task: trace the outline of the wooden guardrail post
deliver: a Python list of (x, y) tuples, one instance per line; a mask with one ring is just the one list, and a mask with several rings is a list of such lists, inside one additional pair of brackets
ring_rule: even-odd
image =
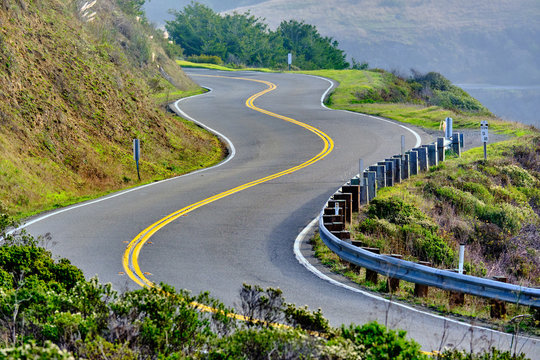
[(409, 156), (408, 154), (404, 154), (403, 157), (400, 155), (396, 155), (393, 157), (401, 160), (400, 169), (400, 171), (401, 179), (404, 180), (408, 179), (410, 175), (409, 176), (410, 171)]
[(337, 192), (333, 196), (334, 199), (339, 201), (340, 200), (344, 201), (344, 205), (345, 221), (347, 223), (351, 223), (352, 219), (352, 194), (348, 193), (341, 193)]
[(401, 158), (399, 157), (400, 158), (392, 157), (394, 158), (386, 159), (386, 161), (393, 161), (394, 169), (394, 184), (399, 183), (400, 183), (402, 178), (401, 173)]
[(358, 185), (346, 185), (342, 186), (342, 192), (345, 193), (350, 193), (351, 195), (352, 200), (352, 204), (351, 206), (352, 212), (358, 212), (359, 210), (360, 198), (359, 196), (360, 194), (359, 190), (360, 186)]
[[(449, 304), (451, 307), (456, 306), (463, 305), (465, 302), (465, 293), (457, 291), (448, 291), (449, 299)], [(457, 274), (458, 270), (456, 269), (452, 269), (448, 271), (456, 272)], [(467, 274), (465, 270), (463, 270), (463, 274)]]
[(365, 171), (363, 176), (364, 176), (365, 185), (367, 186), (367, 197), (369, 203), (373, 198), (375, 198), (377, 190), (376, 177), (376, 173), (372, 171)]
[(364, 180), (364, 182), (361, 186), (360, 184), (359, 193), (359, 200), (361, 205), (365, 205), (369, 203), (368, 192), (368, 188), (366, 183)]
[(428, 166), (427, 149), (425, 148), (419, 147), (421, 148), (415, 148), (412, 150), (417, 151), (418, 155), (418, 158), (419, 172), (424, 172), (428, 170)]
[(453, 133), (452, 138), (452, 149), (455, 154), (459, 157), (461, 157), (461, 147), (460, 134), (458, 133)]
[[(398, 290), (400, 285), (400, 281), (398, 278), (388, 277), (388, 286), (389, 292), (394, 292)], [(393, 258), (402, 259), (402, 255), (398, 254), (391, 254), (390, 256)]]
[(385, 187), (386, 185), (386, 181), (385, 172), (386, 166), (384, 165), (373, 165), (368, 167), (369, 171), (375, 171), (376, 173), (377, 188), (379, 189)]
[(410, 173), (409, 174), (410, 176), (415, 175), (417, 175), (419, 171), (418, 158), (418, 153), (415, 149), (412, 150), (408, 152), (409, 158)]
[(377, 165), (384, 165), (385, 167), (385, 177), (386, 187), (390, 187), (394, 185), (394, 165), (393, 161), (382, 161), (377, 163), (379, 164)]
[(444, 162), (445, 160), (445, 155), (444, 140), (446, 140), (442, 137), (438, 137), (437, 140), (438, 162)]
[[(377, 272), (366, 268), (366, 273), (365, 280), (374, 284), (377, 284), (378, 280), (378, 276)], [(380, 254), (380, 249), (378, 248), (373, 248), (367, 247), (362, 249), (372, 252), (376, 254)]]
[[(415, 284), (414, 292), (414, 296), (422, 298), (423, 297), (427, 297), (429, 288), (427, 285), (419, 284)], [(418, 264), (431, 267), (433, 265), (429, 262), (423, 261), (419, 261)]]
[[(506, 308), (505, 302), (500, 300), (493, 299), (489, 301), (491, 306), (490, 309), (490, 315), (492, 318), (496, 318), (498, 319), (507, 313)], [(496, 276), (495, 275), (494, 280), (506, 283), (507, 281), (507, 277), (501, 276)]]
[(438, 160), (437, 145), (436, 143), (434, 144), (430, 144), (426, 146), (426, 147), (428, 151), (428, 167), (430, 167), (438, 165)]

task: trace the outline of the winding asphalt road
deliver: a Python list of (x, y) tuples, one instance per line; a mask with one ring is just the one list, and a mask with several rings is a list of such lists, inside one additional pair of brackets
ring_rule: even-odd
[[(194, 80), (213, 91), (203, 95), (183, 100), (179, 106), (186, 114), (226, 136), (234, 146), (235, 154), (218, 167), (138, 188), (62, 210), (29, 222), (27, 231), (36, 235), (50, 232), (56, 244), (52, 249), (55, 254), (68, 258), (90, 277), (97, 274), (102, 282), (110, 282), (119, 290), (140, 287), (127, 276), (122, 260), (127, 246), (152, 224), (185, 207), (237, 187), (295, 167), (315, 157), (329, 143), (304, 127), (246, 107), (246, 99), (268, 88), (267, 84), (247, 80), (266, 80), (278, 86), (255, 100), (255, 106), (315, 127), (334, 141), (334, 148), (327, 156), (295, 172), (264, 182), (198, 207), (161, 228), (141, 245), (139, 254), (128, 253), (130, 268), (139, 267), (145, 278), (156, 283), (163, 282), (195, 292), (208, 291), (229, 306), (238, 302), (238, 292), (243, 283), (282, 288), (286, 301), (321, 309), (333, 325), (359, 323), (374, 320), (405, 330), (427, 350), (439, 350), (443, 344), (475, 351), (491, 345), (509, 349), (512, 340), (510, 336), (428, 314), (331, 283), (324, 276), (347, 282), (326, 273), (311, 257), (308, 247), (302, 242), (302, 254), (321, 272), (317, 276), (298, 261), (293, 251), (295, 238), (318, 214), (325, 201), (343, 183), (358, 173), (358, 159), (362, 157), (367, 165), (400, 152), (400, 136), (406, 135), (406, 148), (413, 148), (419, 139), (413, 132), (396, 123), (368, 116), (326, 109), (321, 104), (321, 97), (331, 85), (329, 80), (301, 75), (245, 72), (234, 73), (199, 70), (188, 70)], [(519, 339), (517, 350), (526, 351), (530, 356), (540, 353), (538, 341), (531, 339)], [(431, 137), (415, 128), (425, 144)]]

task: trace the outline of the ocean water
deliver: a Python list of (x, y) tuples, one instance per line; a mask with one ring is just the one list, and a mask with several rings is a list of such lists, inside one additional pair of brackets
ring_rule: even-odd
[(456, 84), (477, 99), (493, 113), (501, 118), (534, 126), (540, 129), (540, 85), (528, 86), (505, 86), (486, 84)]

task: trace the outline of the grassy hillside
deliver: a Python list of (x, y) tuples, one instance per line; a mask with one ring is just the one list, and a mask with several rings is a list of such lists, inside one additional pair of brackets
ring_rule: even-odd
[[(0, 9), (0, 198), (5, 208), (19, 216), (69, 203), (75, 200), (138, 184), (131, 148), (132, 138), (141, 138), (142, 155), (141, 174), (143, 182), (164, 178), (215, 163), (222, 158), (224, 150), (215, 138), (189, 123), (166, 114), (157, 107), (157, 102), (152, 96), (164, 91), (194, 91), (198, 87), (187, 78), (167, 55), (171, 50), (159, 34), (146, 23), (132, 3), (124, 0), (99, 0), (91, 9), (81, 11), (82, 3), (60, 0), (41, 0), (30, 2), (23, 0), (3, 0)], [(173, 85), (163, 79), (161, 73), (167, 73)]]
[[(454, 126), (461, 129), (477, 129), (481, 120), (487, 120), (490, 124), (490, 130), (505, 134), (522, 135), (536, 131), (532, 127), (517, 123), (504, 121), (492, 114), (475, 99), (459, 88), (442, 78), (444, 91), (429, 89), (429, 84), (421, 84), (413, 77), (404, 78), (386, 71), (376, 70), (326, 70), (301, 72), (304, 73), (331, 78), (339, 82), (338, 86), (327, 100), (329, 107), (380, 116), (434, 130), (439, 129), (442, 120), (448, 117), (454, 118)], [(415, 75), (422, 81), (422, 76), (436, 73)]]
[(516, 1), (508, 0), (483, 0), (475, 1), (455, 0), (443, 2), (434, 0), (401, 1), (395, 0), (330, 0), (326, 1), (306, 0), (269, 0), (262, 3), (233, 9), (239, 12), (251, 10), (253, 15), (265, 18), (274, 29), (283, 19), (302, 19), (316, 26), (322, 34), (334, 37), (348, 54), (360, 61), (368, 61), (372, 66), (405, 71), (415, 68), (421, 71), (438, 71), (455, 81), (519, 84), (537, 84), (540, 80), (540, 70), (537, 65), (537, 60), (540, 55), (540, 47), (537, 40), (540, 36), (540, 2), (533, 0)]
[[(369, 247), (378, 247), (382, 253), (402, 254), (407, 261), (430, 261), (434, 266), (446, 269), (457, 267), (457, 251), (460, 243), (467, 244), (465, 267), (469, 274), (486, 277), (506, 276), (510, 282), (532, 287), (540, 285), (540, 245), (538, 241), (540, 229), (540, 136), (536, 128), (504, 121), (493, 116), (484, 107), (474, 111), (456, 108), (447, 108), (421, 103), (411, 95), (417, 87), (411, 79), (405, 81), (388, 72), (351, 70), (337, 71), (322, 70), (307, 73), (333, 78), (341, 83), (330, 96), (328, 103), (330, 107), (378, 115), (437, 131), (441, 120), (448, 116), (454, 117), (454, 127), (463, 131), (478, 130), (481, 119), (490, 122), (490, 131), (513, 136), (508, 140), (488, 145), (488, 161), (483, 161), (483, 150), (479, 148), (469, 150), (460, 158), (452, 158), (422, 174), (393, 187), (381, 189), (372, 204), (363, 207), (350, 226), (351, 236)], [(508, 307), (508, 317), (501, 320), (490, 319), (489, 300), (467, 297), (464, 306), (449, 306), (447, 292), (433, 289), (429, 298), (415, 298), (413, 284), (404, 283), (401, 290), (391, 295), (412, 302), (429, 306), (444, 313), (449, 312), (495, 322), (502, 330), (517, 331), (506, 322), (511, 317), (534, 310), (512, 305)], [(316, 256), (331, 269), (374, 291), (388, 292), (387, 279), (382, 279), (376, 284), (365, 282), (365, 272), (340, 260), (316, 237), (313, 241)], [(524, 327), (538, 335), (538, 318)], [(460, 95), (463, 104), (470, 104), (471, 99), (463, 92), (451, 90)]]

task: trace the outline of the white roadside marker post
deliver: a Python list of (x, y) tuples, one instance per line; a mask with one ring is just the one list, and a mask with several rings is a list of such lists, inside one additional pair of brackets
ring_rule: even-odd
[(465, 244), (460, 244), (459, 253), (459, 263), (458, 272), (459, 274), (463, 274), (464, 256), (465, 248)]
[(483, 143), (484, 153), (484, 160), (487, 160), (487, 143), (489, 139), (488, 129), (489, 125), (487, 121), (483, 120), (485, 121), (481, 121), (480, 125), (481, 129), (481, 138)]

